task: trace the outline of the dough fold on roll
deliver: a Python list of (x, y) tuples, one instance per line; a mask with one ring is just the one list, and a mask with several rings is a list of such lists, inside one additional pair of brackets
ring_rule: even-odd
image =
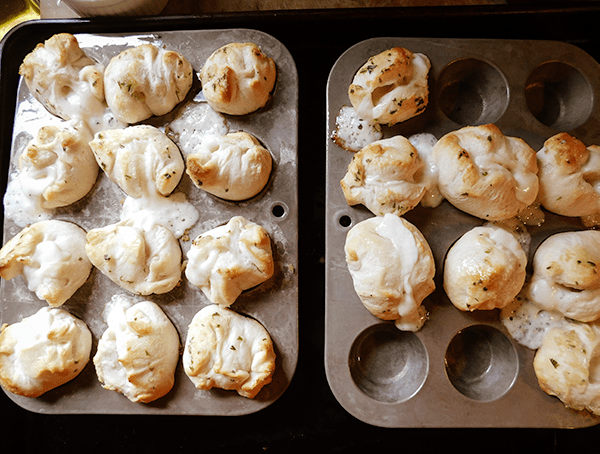
[(275, 84), (277, 73), (276, 65), (273, 59), (269, 57), (254, 43), (230, 43), (216, 50), (206, 61), (200, 73), (203, 94), (210, 106), (216, 111), (232, 115), (243, 115), (251, 113), (265, 106), (272, 96)]
[(548, 311), (554, 310), (569, 318), (584, 322), (596, 320), (600, 315), (600, 231), (589, 230), (558, 233), (549, 237), (540, 244), (533, 258), (533, 273), (529, 285), (528, 297), (537, 305)]
[(430, 247), (422, 233), (413, 225), (404, 219), (392, 214), (387, 214), (359, 222), (348, 232), (345, 244), (346, 261), (352, 278), (355, 291), (367, 310), (377, 317), (384, 320), (394, 320), (397, 327), (402, 330), (416, 331), (421, 328), (427, 317), (426, 309), (421, 305), (423, 301), (434, 289), (435, 262)]
[(14, 324), (4, 324), (0, 331), (0, 385), (10, 392), (27, 397), (37, 397), (72, 380), (79, 375), (89, 361), (92, 344), (92, 335), (86, 324), (63, 309), (44, 307), (34, 314)]
[(519, 242), (514, 235), (499, 227), (489, 226), (479, 226), (468, 231), (449, 249), (445, 261), (443, 280), (443, 285), (448, 297), (454, 306), (463, 311), (486, 310), (505, 307), (519, 294), (525, 282), (526, 274), (527, 257)]
[(25, 228), (18, 234), (7, 242), (0, 251), (0, 276), (4, 279), (9, 280), (19, 275), (23, 276), (29, 290), (35, 293), (37, 297), (48, 302), (50, 306), (57, 307), (63, 305), (87, 280), (93, 266), (86, 254), (85, 246), (86, 242), (86, 231), (72, 222), (56, 220), (49, 220), (35, 223)]
[(557, 397), (569, 408), (577, 410), (588, 410), (595, 414), (600, 416), (600, 372), (597, 366), (597, 358), (600, 353), (600, 328), (596, 322), (590, 324), (570, 322), (551, 330), (545, 334), (541, 347), (536, 353), (534, 360), (534, 370), (541, 388), (546, 393)]
[(539, 199), (543, 207), (552, 212), (560, 215), (574, 217), (600, 215), (600, 147), (595, 145), (587, 147), (578, 139), (566, 133), (560, 133), (549, 138), (537, 153), (540, 186)]
[(506, 136), (493, 124), (478, 126), (468, 126), (447, 134), (438, 140), (433, 149), (432, 154), (438, 170), (438, 186), (441, 193), (452, 205), (469, 214), (489, 221), (504, 220), (513, 217), (535, 202), (538, 193), (539, 185), (537, 174), (538, 169), (535, 151), (523, 139)]
[(185, 274), (189, 282), (200, 289), (212, 303), (227, 307), (234, 303), (241, 293), (268, 280), (274, 274), (274, 262), (270, 237), (265, 228), (240, 216), (234, 216), (228, 223), (205, 232), (194, 239), (192, 245), (187, 254), (188, 259)]
[(111, 59), (104, 72), (104, 82), (106, 101), (108, 105), (118, 119), (129, 124), (140, 122), (154, 116), (159, 116), (167, 114), (178, 104), (183, 101), (192, 86), (194, 74), (191, 63), (181, 54), (175, 51), (157, 47), (151, 44), (143, 44), (125, 50)]
[(264, 386), (271, 382), (276, 365), (275, 361), (276, 357), (271, 337), (262, 324), (253, 319), (216, 305), (209, 305), (200, 310), (194, 317), (189, 327), (182, 360), (185, 372), (197, 389), (208, 390), (214, 387), (230, 390), (235, 390), (243, 397), (254, 398)]
[(372, 122), (391, 126), (397, 123), (405, 121), (423, 112), (427, 108), (429, 95), (428, 80), (428, 75), (431, 64), (429, 59), (426, 55), (419, 53), (414, 53), (407, 49), (399, 47), (395, 47), (371, 57), (356, 73), (348, 90), (348, 94), (352, 105), (360, 118)]
[(248, 199), (257, 195), (267, 185), (272, 168), (272, 158), (270, 152), (251, 134), (244, 132), (236, 132), (225, 135), (213, 135), (205, 138), (192, 154), (187, 155), (187, 173), (197, 187), (223, 199), (237, 201)]
[(98, 378), (105, 389), (119, 392), (133, 402), (148, 403), (166, 395), (173, 387), (175, 380), (175, 370), (179, 359), (180, 341), (176, 328), (163, 311), (156, 303), (149, 301), (136, 302), (117, 294), (106, 306), (105, 315), (107, 327), (98, 343), (98, 348), (93, 360)]

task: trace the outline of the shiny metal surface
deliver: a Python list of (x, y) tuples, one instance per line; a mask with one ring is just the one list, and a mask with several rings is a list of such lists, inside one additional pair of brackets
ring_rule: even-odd
[[(7, 393), (19, 406), (35, 412), (53, 414), (138, 414), (243, 415), (253, 413), (270, 405), (282, 395), (294, 375), (298, 357), (298, 237), (297, 214), (298, 78), (294, 60), (281, 42), (264, 32), (246, 29), (167, 31), (130, 34), (77, 34), (81, 47), (92, 57), (106, 65), (110, 58), (131, 45), (148, 42), (181, 52), (192, 64), (197, 73), (213, 51), (230, 42), (254, 42), (276, 61), (278, 77), (273, 99), (265, 108), (245, 116), (226, 118), (230, 131), (242, 130), (253, 134), (269, 149), (274, 159), (274, 170), (266, 189), (249, 201), (229, 202), (215, 197), (195, 187), (186, 175), (177, 189), (184, 192), (200, 213), (200, 219), (189, 232), (189, 238), (180, 240), (182, 251), (186, 254), (192, 240), (201, 233), (226, 222), (233, 216), (240, 215), (263, 226), (271, 236), (275, 262), (275, 275), (266, 282), (243, 293), (230, 308), (262, 323), (272, 336), (277, 358), (273, 380), (253, 399), (242, 398), (234, 391), (213, 390), (197, 391), (179, 363), (177, 370), (175, 387), (166, 396), (148, 405), (134, 404), (118, 393), (103, 389), (98, 381), (91, 361), (76, 379), (33, 400)], [(56, 213), (56, 218), (73, 221), (86, 230), (118, 222), (123, 195), (102, 172), (96, 185), (85, 199)], [(86, 283), (63, 307), (86, 322), (93, 334), (93, 356), (98, 340), (107, 327), (102, 318), (102, 308), (114, 293), (127, 293), (95, 269)], [(183, 346), (188, 326), (196, 312), (209, 303), (207, 298), (183, 277), (180, 285), (167, 294), (146, 297), (161, 306), (177, 328)], [(12, 323), (36, 311), (45, 304), (28, 291), (22, 277), (0, 283), (0, 318), (2, 323)], [(15, 160), (35, 132), (19, 115), (19, 108), (24, 107), (32, 118), (31, 105), (36, 105), (22, 79), (17, 96), (17, 108), (9, 173), (14, 170)], [(145, 122), (163, 129), (175, 113), (175, 109), (171, 114), (152, 118)], [(4, 240), (9, 239), (21, 230), (12, 221), (4, 220)], [(199, 94), (199, 81), (188, 96), (188, 100)], [(42, 109), (38, 109), (39, 115), (50, 115)]]
[[(441, 278), (446, 251), (462, 233), (484, 222), (459, 211), (446, 202), (433, 209), (418, 207), (403, 216), (423, 232), (432, 248), (436, 264), (436, 291), (423, 302), (430, 315), (423, 328), (415, 334), (389, 336), (389, 323), (379, 320), (367, 311), (356, 294), (345, 260), (344, 245), (347, 231), (358, 222), (373, 216), (365, 207), (347, 205), (340, 186), (353, 154), (331, 141), (337, 115), (342, 105), (350, 105), (347, 91), (355, 73), (369, 57), (395, 46), (426, 54), (432, 63), (429, 79), (431, 93), (429, 105), (423, 114), (391, 128), (384, 128), (384, 137), (430, 132), (437, 137), (470, 124), (495, 123), (504, 134), (523, 138), (535, 151), (539, 150), (546, 139), (564, 129), (587, 144), (600, 143), (600, 108), (592, 99), (600, 93), (599, 64), (581, 49), (566, 43), (542, 41), (403, 38), (383, 37), (360, 42), (343, 53), (331, 70), (327, 84), (326, 281), (325, 361), (328, 381), (337, 400), (351, 414), (369, 424), (386, 427), (582, 427), (598, 424), (600, 417), (569, 410), (557, 399), (546, 394), (539, 388), (533, 369), (533, 352), (513, 341), (499, 320), (499, 311), (461, 312), (450, 303), (443, 290)], [(532, 238), (530, 255), (544, 238), (556, 231), (582, 229), (579, 221), (546, 213), (546, 220), (541, 226), (528, 228)], [(549, 63), (553, 81), (540, 76)], [(392, 365), (402, 353), (409, 359)], [(410, 394), (403, 394), (397, 388), (411, 388)], [(405, 349), (421, 359), (411, 359)], [(555, 71), (558, 63), (565, 71)], [(428, 372), (423, 377), (423, 363)]]

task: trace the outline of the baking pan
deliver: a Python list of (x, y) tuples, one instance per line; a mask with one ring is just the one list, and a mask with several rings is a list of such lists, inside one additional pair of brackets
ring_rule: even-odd
[[(560, 131), (567, 131), (588, 145), (600, 143), (600, 106), (595, 102), (600, 92), (600, 65), (587, 53), (570, 44), (552, 41), (381, 37), (365, 40), (351, 47), (341, 55), (331, 70), (327, 84), (326, 263), (325, 365), (328, 381), (336, 398), (345, 409), (359, 419), (370, 424), (387, 427), (582, 427), (598, 424), (600, 418), (587, 413), (569, 410), (557, 399), (546, 394), (539, 388), (533, 369), (533, 352), (514, 341), (499, 320), (499, 310), (463, 313), (452, 305), (443, 291), (441, 278), (446, 251), (465, 231), (484, 222), (461, 212), (445, 201), (437, 209), (418, 207), (403, 216), (424, 233), (432, 249), (436, 265), (436, 291), (424, 301), (430, 318), (419, 332), (401, 332), (391, 323), (379, 320), (367, 311), (356, 294), (345, 260), (344, 245), (347, 232), (360, 221), (373, 216), (365, 207), (347, 205), (340, 186), (353, 153), (340, 148), (331, 138), (336, 128), (336, 116), (343, 105), (350, 105), (347, 92), (355, 73), (370, 57), (395, 46), (426, 54), (431, 60), (429, 105), (423, 114), (384, 130), (384, 137), (428, 132), (438, 137), (467, 125), (494, 123), (508, 136), (522, 137), (537, 152), (546, 139)], [(532, 238), (530, 258), (543, 238), (558, 231), (582, 229), (579, 221), (546, 213), (542, 226), (528, 228)]]
[[(257, 320), (271, 333), (277, 357), (273, 380), (253, 399), (242, 398), (235, 391), (214, 390), (197, 391), (178, 363), (174, 388), (164, 397), (149, 404), (135, 404), (120, 394), (103, 389), (98, 381), (91, 361), (76, 379), (37, 398), (27, 398), (7, 393), (19, 406), (35, 412), (55, 414), (77, 413), (134, 414), (242, 415), (256, 412), (271, 404), (283, 394), (294, 374), (298, 355), (298, 252), (297, 205), (298, 80), (294, 59), (284, 45), (268, 33), (242, 28), (236, 29), (146, 31), (142, 33), (75, 33), (81, 46), (90, 56), (106, 66), (110, 58), (126, 48), (143, 43), (150, 43), (183, 53), (197, 73), (212, 52), (229, 42), (254, 42), (276, 61), (278, 76), (273, 99), (266, 107), (252, 114), (240, 117), (224, 116), (230, 131), (245, 131), (255, 135), (272, 154), (274, 164), (270, 182), (260, 194), (246, 201), (231, 202), (220, 199), (196, 188), (186, 174), (178, 188), (199, 211), (199, 220), (180, 243), (183, 254), (187, 253), (193, 239), (201, 233), (226, 222), (233, 216), (240, 215), (263, 226), (270, 234), (275, 262), (275, 275), (266, 282), (243, 293), (230, 308)], [(54, 218), (73, 221), (87, 230), (118, 222), (123, 193), (102, 172), (90, 194), (72, 206), (56, 211)], [(93, 334), (92, 356), (106, 325), (102, 317), (103, 306), (113, 295), (128, 293), (94, 269), (86, 284), (62, 307), (86, 322)], [(4, 179), (14, 171), (16, 159), (39, 126), (53, 119), (31, 96), (25, 83), (21, 80), (14, 95), (16, 100), (10, 160)], [(151, 300), (159, 304), (177, 328), (183, 346), (188, 326), (196, 312), (209, 303), (208, 299), (182, 276), (181, 284), (168, 294), (134, 298)], [(3, 323), (13, 323), (35, 312), (46, 304), (28, 291), (22, 277), (0, 283), (0, 317)], [(164, 130), (177, 112), (177, 107), (172, 113), (145, 121)], [(4, 218), (4, 242), (21, 230), (10, 220)], [(203, 100), (198, 82), (184, 103)]]

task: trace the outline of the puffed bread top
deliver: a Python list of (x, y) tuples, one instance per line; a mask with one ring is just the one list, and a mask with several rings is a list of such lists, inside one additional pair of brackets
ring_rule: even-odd
[(511, 302), (522, 289), (526, 276), (527, 257), (519, 242), (514, 235), (501, 228), (492, 226), (478, 226), (468, 231), (449, 249), (445, 261), (443, 280), (443, 285), (447, 295), (454, 306), (463, 311), (486, 310), (504, 307)]
[(123, 51), (111, 59), (104, 73), (104, 82), (106, 101), (108, 105), (118, 119), (129, 124), (136, 123), (151, 117), (165, 115), (184, 99), (192, 86), (194, 74), (191, 63), (182, 55), (175, 51), (157, 47), (150, 44), (144, 44)]
[(133, 217), (114, 224), (90, 230), (87, 234), (85, 250), (91, 262), (106, 276), (122, 288), (135, 294), (144, 295), (167, 293), (177, 286), (181, 278), (181, 268), (182, 252), (178, 241), (169, 229), (159, 224), (139, 225)]
[(36, 203), (44, 209), (50, 209), (69, 205), (81, 199), (91, 190), (95, 183), (98, 175), (99, 169), (89, 144), (92, 139), (91, 132), (80, 122), (74, 122), (63, 126), (43, 126), (38, 132), (36, 137), (30, 141), (25, 149), (18, 159), (19, 177), (22, 187), (27, 188), (27, 192), (38, 195)]
[(535, 304), (549, 311), (555, 310), (567, 317), (584, 322), (593, 321), (600, 317), (600, 231), (592, 230), (557, 233), (549, 237), (538, 247), (533, 259), (533, 274), (530, 281), (528, 296)]
[(352, 105), (360, 118), (380, 124), (393, 125), (407, 120), (423, 112), (427, 106), (429, 93), (428, 82), (428, 75), (431, 64), (429, 59), (426, 55), (412, 52), (400, 47), (395, 47), (371, 57), (356, 73), (348, 90), (348, 94)]
[(185, 274), (190, 283), (201, 289), (211, 303), (226, 307), (234, 303), (243, 290), (249, 289), (269, 279), (274, 274), (274, 262), (269, 234), (263, 227), (248, 220), (241, 216), (234, 216), (228, 223), (210, 230), (195, 238), (187, 254), (188, 259)]
[(438, 186), (441, 193), (452, 205), (465, 212), (485, 220), (503, 220), (513, 217), (533, 203), (537, 198), (539, 184), (537, 174), (538, 169), (535, 151), (520, 138), (506, 136), (493, 124), (478, 126), (468, 126), (447, 134), (440, 138), (433, 149), (432, 155), (438, 169)]
[(413, 225), (401, 217), (391, 214), (387, 214), (359, 222), (348, 232), (345, 244), (346, 261), (352, 278), (355, 291), (366, 308), (375, 316), (384, 320), (395, 320), (399, 329), (415, 331), (421, 328), (427, 315), (421, 306), (422, 302), (435, 288), (434, 278), (435, 272), (435, 264), (432, 252), (422, 233)]
[(198, 389), (207, 390), (215, 387), (227, 390), (235, 390), (243, 397), (254, 398), (264, 386), (271, 382), (275, 367), (275, 354), (272, 340), (266, 329), (257, 321), (217, 305), (209, 305), (200, 310), (193, 318), (189, 326), (182, 361), (186, 374)]
[(197, 187), (224, 199), (236, 201), (248, 199), (258, 194), (266, 185), (269, 179), (272, 167), (272, 158), (270, 153), (253, 135), (243, 132), (235, 132), (223, 136), (219, 135), (212, 135), (205, 138), (192, 154), (188, 155), (186, 172)]
[(116, 391), (126, 396), (130, 401), (148, 403), (166, 395), (173, 387), (175, 380), (175, 370), (179, 359), (180, 341), (176, 328), (158, 305), (150, 301), (141, 301), (136, 303), (120, 295), (115, 295), (105, 308), (105, 318), (108, 326), (98, 343), (98, 348), (93, 360), (98, 378), (105, 389)]
[(111, 181), (115, 182), (127, 195), (138, 198), (155, 194), (167, 196), (177, 187), (185, 171), (185, 165), (179, 149), (171, 139), (158, 128), (148, 125), (137, 125), (121, 129), (107, 130), (99, 132), (89, 144), (98, 164), (104, 171)]
[(590, 216), (600, 214), (600, 194), (598, 189), (600, 185), (600, 147), (595, 145), (587, 147), (580, 141), (566, 133), (559, 133), (546, 140), (542, 149), (537, 152), (539, 171), (538, 175), (540, 183), (539, 199), (543, 207), (554, 213), (565, 216)]
[(535, 373), (542, 390), (549, 394), (557, 397), (569, 408), (577, 410), (588, 410), (595, 414), (600, 416), (600, 387), (597, 366), (597, 355), (600, 344), (600, 328), (597, 323), (586, 324), (582, 323), (568, 322), (560, 327), (554, 328), (545, 334), (541, 347), (536, 353), (533, 364)]
[(92, 335), (85, 323), (64, 310), (56, 308), (44, 307), (34, 314), (16, 323), (3, 325), (0, 334), (0, 385), (10, 392), (27, 397), (37, 397), (73, 379), (79, 375), (89, 361), (92, 344)]
[(255, 43), (230, 43), (216, 50), (206, 61), (200, 73), (203, 94), (210, 106), (216, 111), (232, 115), (243, 115), (251, 113), (265, 106), (272, 96), (277, 74), (277, 70), (274, 60), (267, 56)]
[(76, 37), (68, 33), (60, 33), (37, 45), (35, 49), (25, 57), (19, 69), (32, 95), (45, 106), (49, 112), (65, 120), (76, 119), (86, 119), (88, 114), (104, 110), (105, 102), (102, 69), (80, 48)]
[(0, 251), (0, 276), (4, 279), (9, 280), (22, 274), (30, 291), (35, 292), (38, 298), (46, 300), (50, 306), (58, 307), (69, 299), (87, 280), (90, 274), (92, 266), (85, 252), (86, 233), (83, 229), (71, 222), (56, 220), (48, 220), (35, 223), (25, 228), (18, 234), (7, 242)]
[(423, 167), (423, 163), (419, 157), (418, 153), (409, 140), (402, 136), (397, 135), (393, 137), (376, 141), (354, 154), (347, 171), (340, 183), (347, 203), (351, 206), (358, 204), (364, 204), (374, 215), (382, 215), (390, 213), (400, 216), (412, 209), (418, 204), (425, 194), (426, 190), (425, 185), (416, 181), (415, 176)]

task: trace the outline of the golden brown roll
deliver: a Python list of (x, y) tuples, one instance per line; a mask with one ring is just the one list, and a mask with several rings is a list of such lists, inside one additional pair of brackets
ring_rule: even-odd
[(527, 257), (522, 247), (513, 234), (499, 227), (487, 226), (478, 226), (468, 231), (449, 249), (445, 261), (443, 280), (443, 286), (452, 304), (462, 311), (487, 310), (504, 307), (513, 301), (524, 285), (526, 274)]
[(206, 61), (200, 73), (204, 97), (214, 110), (231, 115), (243, 115), (251, 113), (265, 106), (271, 98), (276, 79), (277, 69), (274, 60), (269, 57), (254, 43), (230, 43), (216, 50)]
[(431, 64), (429, 59), (426, 55), (412, 52), (405, 48), (395, 47), (371, 57), (356, 73), (348, 90), (350, 100), (359, 117), (365, 120), (380, 124), (391, 125), (405, 121), (423, 112), (427, 108), (429, 95), (428, 80), (428, 75)]
[(104, 82), (106, 102), (117, 118), (126, 123), (136, 123), (151, 117), (165, 115), (184, 99), (192, 86), (194, 74), (191, 63), (182, 55), (175, 51), (157, 47), (151, 44), (143, 44), (123, 51), (111, 59), (104, 73)]
[(577, 217), (586, 216), (600, 215), (600, 196), (599, 192), (600, 174), (600, 147), (593, 145), (587, 147), (576, 138), (566, 133), (560, 133), (547, 139), (542, 149), (537, 152), (537, 157), (539, 165), (539, 178), (540, 184), (539, 199), (543, 207), (552, 212), (560, 215)]
[(230, 390), (235, 390), (243, 397), (254, 398), (264, 386), (271, 382), (276, 365), (273, 343), (269, 334), (262, 324), (255, 320), (237, 313), (231, 310), (214, 305), (209, 305), (200, 310), (194, 317), (189, 326), (182, 359), (185, 372), (197, 389), (208, 390), (214, 387)]
[(438, 186), (441, 193), (452, 205), (465, 212), (485, 220), (503, 220), (513, 217), (536, 201), (539, 185), (537, 174), (536, 152), (520, 138), (506, 136), (493, 124), (479, 126), (468, 126), (447, 134), (440, 138), (434, 147), (432, 154), (438, 169)]

